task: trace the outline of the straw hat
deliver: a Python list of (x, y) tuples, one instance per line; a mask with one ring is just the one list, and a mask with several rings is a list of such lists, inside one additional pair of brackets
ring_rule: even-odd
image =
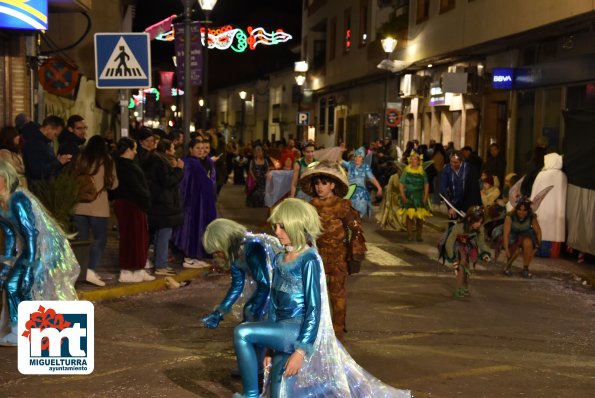
[(340, 197), (344, 197), (348, 193), (349, 187), (347, 176), (342, 168), (338, 163), (329, 161), (322, 161), (318, 162), (314, 162), (307, 166), (307, 170), (302, 175), (299, 181), (302, 191), (311, 196), (316, 196), (312, 184), (312, 178), (319, 176), (323, 176), (331, 179), (335, 184), (335, 194)]

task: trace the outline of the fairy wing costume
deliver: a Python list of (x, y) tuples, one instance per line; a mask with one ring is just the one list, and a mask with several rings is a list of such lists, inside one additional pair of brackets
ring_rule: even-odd
[(19, 188), (10, 196), (8, 213), (2, 215), (0, 226), (5, 231), (4, 253), (6, 258), (10, 258), (15, 251), (16, 246), (20, 247), (19, 254), (7, 276), (7, 282), (9, 314), (11, 323), (16, 324), (18, 317), (18, 304), (23, 300), (77, 300), (77, 295), (74, 286), (80, 271), (80, 267), (64, 233), (35, 197), (26, 190)]
[(321, 308), (320, 320), (317, 335), (313, 345), (312, 354), (305, 359), (301, 368), (297, 375), (291, 378), (291, 383), (284, 377), (281, 385), (280, 397), (343, 397), (408, 398), (412, 396), (410, 390), (400, 390), (383, 383), (357, 364), (337, 339), (333, 330), (324, 268), (320, 256), (314, 251), (321, 266), (320, 274), (318, 277), (320, 286)]

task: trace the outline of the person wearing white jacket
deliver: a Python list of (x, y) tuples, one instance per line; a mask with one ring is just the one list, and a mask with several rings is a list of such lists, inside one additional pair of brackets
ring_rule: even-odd
[[(567, 177), (562, 170), (563, 162), (562, 156), (556, 153), (549, 153), (544, 158), (544, 166), (538, 174), (532, 187), (531, 198), (533, 199), (544, 189), (550, 186), (553, 186), (552, 190), (546, 195), (536, 212), (542, 232), (542, 240), (552, 242), (552, 249), (566, 240), (566, 232), (565, 228), (566, 220), (566, 207)], [(556, 250), (552, 250), (552, 256), (558, 256), (553, 253), (560, 252)]]

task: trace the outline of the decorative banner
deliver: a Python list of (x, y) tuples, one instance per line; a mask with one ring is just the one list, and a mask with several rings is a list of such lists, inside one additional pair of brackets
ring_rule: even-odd
[(48, 0), (2, 0), (0, 3), (0, 28), (32, 30), (48, 30)]
[[(244, 52), (246, 49), (255, 50), (258, 44), (268, 46), (280, 44), (291, 40), (292, 36), (281, 29), (278, 29), (272, 32), (267, 32), (264, 28), (248, 26), (245, 31), (239, 28), (235, 28), (231, 25), (227, 25), (216, 29), (208, 29), (208, 48), (213, 49), (224, 50), (231, 49), (236, 52)], [(183, 24), (175, 24), (173, 30), (171, 28), (174, 15), (164, 20), (145, 29), (145, 32), (149, 33), (151, 38), (162, 41), (174, 41), (174, 37), (179, 37), (183, 36)], [(204, 47), (206, 28), (200, 27), (201, 41)], [(181, 29), (177, 28), (181, 25)]]
[(77, 66), (73, 65), (66, 61), (61, 59), (50, 59), (42, 64), (38, 72), (39, 80), (45, 90), (52, 94), (59, 95), (66, 95), (71, 93), (77, 85), (79, 80), (79, 74)]
[(159, 88), (161, 96), (161, 101), (165, 104), (172, 104), (172, 86), (173, 82), (174, 72), (166, 71), (160, 71), (160, 84)]
[[(191, 52), (190, 57), (191, 81), (193, 85), (202, 85), (203, 61), (203, 53), (202, 55), (203, 47), (199, 39), (200, 37), (200, 24), (197, 20), (191, 23)], [(185, 82), (185, 70), (184, 37), (184, 24), (175, 24), (174, 27), (176, 40), (175, 41), (176, 66), (177, 72), (177, 86), (183, 89)]]

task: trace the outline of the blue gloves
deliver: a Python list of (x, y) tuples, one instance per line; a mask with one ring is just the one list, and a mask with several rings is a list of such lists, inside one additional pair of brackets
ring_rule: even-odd
[(214, 329), (218, 327), (221, 320), (223, 320), (223, 314), (217, 310), (216, 310), (211, 313), (203, 317), (201, 320), (205, 326), (206, 327), (212, 329)]

